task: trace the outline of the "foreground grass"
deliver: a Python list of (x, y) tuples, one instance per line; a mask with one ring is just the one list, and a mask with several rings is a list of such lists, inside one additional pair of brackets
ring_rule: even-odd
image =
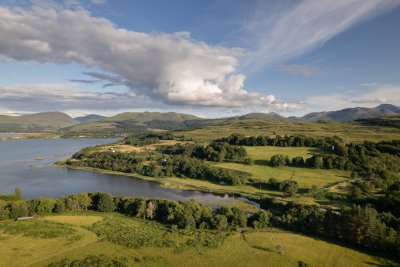
[[(51, 263), (59, 262), (67, 258), (71, 261), (80, 260), (91, 256), (95, 259), (99, 256), (123, 262), (127, 266), (298, 266), (298, 262), (302, 261), (312, 266), (376, 266), (382, 264), (383, 260), (352, 249), (301, 235), (272, 229), (260, 231), (250, 230), (245, 232), (244, 237), (238, 232), (230, 232), (172, 230), (168, 227), (151, 221), (128, 217), (112, 213), (98, 213), (92, 212), (89, 216), (87, 213), (69, 214), (41, 218), (39, 222), (53, 224), (55, 220), (60, 227), (73, 228), (76, 234), (80, 235), (81, 239), (70, 242), (64, 237), (45, 238), (29, 236), (25, 236), (21, 233), (6, 234), (0, 229), (0, 266), (46, 266)], [(22, 224), (29, 226), (30, 231), (34, 231), (39, 225), (32, 222), (19, 222), (7, 221), (0, 223), (0, 227), (5, 224), (16, 226)]]

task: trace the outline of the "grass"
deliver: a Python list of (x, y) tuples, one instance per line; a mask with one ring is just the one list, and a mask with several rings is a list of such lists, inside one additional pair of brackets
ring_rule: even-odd
[[(0, 266), (46, 266), (51, 263), (60, 262), (66, 259), (71, 262), (84, 264), (94, 262), (109, 262), (112, 258), (117, 262), (122, 262), (128, 266), (256, 266), (297, 266), (300, 260), (312, 266), (375, 266), (382, 265), (383, 260), (349, 248), (297, 234), (272, 229), (261, 231), (250, 230), (245, 232), (245, 241), (238, 232), (189, 231), (183, 230), (173, 231), (168, 227), (151, 221), (128, 217), (112, 213), (88, 213), (82, 212), (82, 216), (67, 214), (42, 218), (41, 220), (55, 220), (60, 223), (65, 222), (65, 227), (72, 227), (82, 238), (72, 243), (67, 241), (65, 237), (44, 238), (20, 235), (16, 233), (6, 234), (0, 230)], [(120, 235), (127, 235), (134, 246), (125, 244), (126, 238), (122, 245), (119, 239)], [(161, 239), (167, 242), (168, 246), (159, 246), (159, 243), (151, 241)], [(95, 223), (90, 227), (82, 225), (92, 225), (95, 217), (104, 217), (104, 219)], [(20, 222), (7, 221), (0, 224), (16, 225)], [(36, 224), (31, 224), (32, 229), (41, 228)], [(98, 236), (92, 231), (99, 231), (103, 232)], [(136, 240), (143, 240), (143, 235), (147, 241), (143, 243)], [(70, 226), (76, 222), (80, 222), (75, 226)], [(106, 234), (110, 238), (103, 238)]]
[(74, 235), (75, 233), (74, 229), (63, 224), (56, 223), (43, 221), (31, 221), (19, 222), (8, 221), (0, 223), (0, 229), (4, 234), (14, 235), (18, 234), (29, 237), (33, 237), (45, 239), (47, 238), (70, 237)]
[(269, 178), (274, 178), (280, 181), (285, 180), (292, 179), (298, 182), (300, 188), (311, 188), (312, 185), (315, 185), (319, 188), (334, 183), (344, 181), (350, 177), (349, 171), (317, 169), (303, 168), (288, 167), (284, 166), (280, 167), (272, 167), (265, 165), (246, 165), (238, 163), (230, 163), (224, 162), (215, 164), (217, 166), (225, 168), (230, 169), (246, 172), (250, 174), (252, 178), (256, 179), (262, 182), (267, 182)]
[(179, 132), (180, 133), (195, 140), (210, 141), (218, 138), (225, 137), (233, 133), (248, 135), (302, 135), (310, 137), (331, 137), (335, 135), (340, 137), (346, 142), (356, 142), (360, 143), (366, 140), (375, 141), (392, 140), (397, 139), (400, 133), (400, 129), (387, 127), (367, 126), (352, 122), (342, 123), (330, 121), (328, 122), (312, 122), (290, 121), (281, 121), (277, 120), (269, 121), (247, 120), (230, 120), (226, 121), (210, 124), (197, 129)]
[(174, 231), (164, 225), (149, 220), (145, 220), (138, 218), (133, 218), (120, 215), (116, 215), (112, 216), (108, 216), (102, 221), (94, 225), (90, 229), (96, 233), (100, 239), (130, 248), (135, 248), (135, 249), (147, 247), (160, 248), (172, 248), (177, 251), (180, 251), (186, 249), (185, 247), (216, 247), (222, 244), (229, 235), (229, 232), (224, 232), (192, 230), (193, 231), (184, 230)]
[(280, 154), (287, 155), (291, 159), (297, 156), (300, 156), (306, 159), (314, 155), (321, 154), (327, 154), (327, 152), (323, 150), (318, 148), (306, 147), (288, 147), (266, 146), (245, 146), (246, 151), (249, 157), (250, 157), (256, 161), (265, 161), (265, 160), (269, 161), (273, 155)]
[(81, 226), (91, 226), (96, 223), (102, 221), (104, 218), (102, 216), (88, 215), (84, 216), (68, 215), (59, 215), (55, 216), (47, 216), (43, 218), (43, 220), (48, 221), (60, 223), (68, 225)]

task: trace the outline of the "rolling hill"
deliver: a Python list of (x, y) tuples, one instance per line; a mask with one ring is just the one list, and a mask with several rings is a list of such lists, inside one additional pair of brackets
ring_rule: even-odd
[(201, 121), (202, 119), (193, 115), (170, 112), (166, 113), (156, 112), (126, 112), (114, 116), (93, 121), (89, 121), (69, 127), (63, 128), (62, 132), (71, 134), (78, 133), (100, 133), (108, 134), (131, 133), (141, 133), (151, 129), (160, 130), (175, 130), (184, 129), (188, 127), (185, 123), (190, 122)]
[(40, 113), (18, 116), (14, 116), (0, 115), (0, 132), (33, 132), (50, 131), (54, 131), (64, 127), (72, 126), (80, 122), (72, 118), (66, 114), (61, 112), (44, 112)]
[(85, 122), (90, 121), (102, 119), (107, 117), (95, 114), (90, 114), (88, 115), (83, 116), (79, 117), (77, 117), (74, 119), (82, 123)]
[(363, 119), (378, 118), (392, 116), (400, 114), (400, 107), (395, 106), (390, 104), (383, 104), (373, 108), (358, 107), (354, 108), (348, 108), (336, 111), (320, 112), (316, 112), (310, 113), (300, 118), (300, 119), (308, 121), (328, 120), (332, 120), (342, 122)]

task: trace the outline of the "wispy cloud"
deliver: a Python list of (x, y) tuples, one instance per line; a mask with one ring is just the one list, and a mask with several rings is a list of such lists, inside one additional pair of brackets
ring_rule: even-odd
[(69, 81), (76, 83), (89, 84), (94, 84), (100, 82), (97, 80), (92, 80), (76, 79), (70, 79)]
[(304, 0), (300, 1), (260, 1), (253, 14), (243, 23), (241, 31), (244, 42), (249, 48), (249, 53), (243, 60), (242, 69), (254, 71), (266, 65), (271, 65), (303, 54), (313, 49), (322, 45), (327, 41), (335, 36), (361, 22), (372, 18), (399, 5), (400, 1), (396, 0), (319, 0)]
[(317, 74), (317, 68), (313, 66), (309, 65), (293, 64), (288, 64), (286, 65), (280, 65), (275, 68), (275, 71), (288, 73), (296, 75), (307, 76), (311, 76)]

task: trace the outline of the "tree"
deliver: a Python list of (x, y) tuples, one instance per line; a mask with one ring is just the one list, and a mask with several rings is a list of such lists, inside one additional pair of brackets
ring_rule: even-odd
[(53, 212), (57, 213), (61, 213), (61, 212), (65, 211), (65, 205), (63, 199), (57, 199), (53, 209)]
[(290, 164), (290, 162), (289, 157), (284, 155), (278, 154), (271, 156), (270, 164), (275, 167), (280, 166), (284, 166)]
[(305, 163), (303, 157), (299, 156), (298, 156), (292, 159), (292, 165), (296, 167), (304, 167)]
[(258, 212), (253, 214), (249, 219), (249, 225), (250, 225), (254, 228), (265, 228), (269, 225), (271, 213), (267, 211), (263, 210), (259, 210)]
[(29, 212), (27, 203), (24, 201), (13, 201), (11, 205), (11, 208), (9, 216), (13, 219), (16, 219), (20, 217), (28, 216)]
[(72, 195), (66, 198), (65, 199), (66, 208), (72, 211), (87, 210), (91, 203), (91, 199), (88, 195), (87, 193), (79, 193), (81, 194)]
[(323, 166), (323, 157), (318, 155), (319, 156), (315, 155), (306, 160), (306, 165), (311, 168), (322, 168)]
[(9, 218), (9, 210), (5, 207), (7, 206), (7, 202), (0, 199), (0, 221), (3, 220), (5, 220)]
[(254, 165), (254, 160), (250, 158), (248, 158), (248, 157), (244, 159), (243, 162), (244, 164), (249, 165)]
[(147, 204), (146, 212), (146, 216), (150, 218), (151, 219), (153, 219), (154, 211), (155, 211), (155, 207), (152, 201), (149, 201)]
[(110, 212), (114, 211), (116, 207), (115, 206), (112, 195), (108, 193), (98, 193), (96, 198), (96, 202), (95, 209), (101, 212)]
[(214, 216), (213, 217), (211, 223), (213, 228), (219, 230), (226, 230), (228, 227), (228, 221), (226, 216), (224, 215), (218, 214)]
[(37, 208), (37, 212), (40, 213), (48, 213), (52, 212), (56, 203), (56, 200), (52, 199), (40, 199), (39, 204)]
[(298, 183), (295, 181), (289, 180), (285, 180), (281, 182), (280, 181), (279, 187), (280, 191), (284, 192), (286, 196), (294, 196), (295, 194), (298, 190)]
[(22, 200), (22, 192), (20, 187), (16, 187), (15, 190), (16, 200)]

